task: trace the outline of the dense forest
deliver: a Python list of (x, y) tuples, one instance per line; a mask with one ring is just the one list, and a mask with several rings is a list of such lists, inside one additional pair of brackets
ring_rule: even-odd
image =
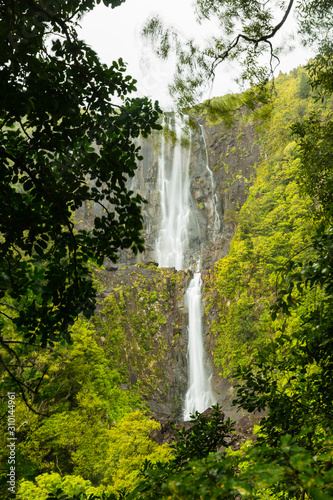
[[(247, 196), (220, 215), (232, 236), (230, 247), (205, 275), (203, 294), (215, 373), (234, 386), (233, 405), (261, 417), (250, 439), (234, 447), (235, 427), (217, 404), (209, 414), (193, 415), (192, 426), (180, 429), (172, 443), (159, 444), (155, 434), (162, 425), (151, 417), (148, 400), (161, 390), (156, 379), (163, 378), (164, 360), (171, 348), (181, 348), (180, 329), (173, 308), (181, 303), (188, 280), (188, 272), (157, 268), (154, 262), (123, 267), (109, 286), (110, 265), (117, 262), (119, 252), (131, 249), (135, 254), (144, 251), (142, 197), (128, 189), (127, 178), (132, 178), (142, 157), (137, 141), (161, 133), (159, 104), (127, 96), (136, 87), (120, 59), (109, 68), (99, 62), (95, 53), (78, 39), (72, 19), (77, 13), (91, 10), (95, 2), (60, 2), (61, 10), (22, 0), (1, 6), (3, 52), (1, 58), (0, 272), (1, 456), (1, 497), (25, 500), (83, 499), (299, 499), (328, 500), (333, 497), (332, 372), (333, 239), (332, 220), (333, 99), (332, 52), (329, 34), (331, 2), (300, 2), (300, 18), (312, 15), (313, 25), (300, 24), (310, 40), (318, 26), (325, 32), (316, 59), (272, 80), (261, 73), (259, 82), (252, 79), (252, 57), (246, 66), (252, 87), (242, 93), (214, 98), (199, 104), (181, 100), (192, 120), (199, 123), (221, 148), (210, 152), (210, 169), (225, 179), (217, 188), (221, 197), (226, 197), (234, 184), (241, 181)], [(222, 14), (230, 15), (229, 31), (236, 3), (248, 25), (243, 40), (267, 43), (272, 19), (255, 8), (259, 2), (237, 2)], [(93, 229), (81, 228), (78, 212), (83, 203), (99, 204), (104, 210), (95, 218)], [(255, 149), (258, 153), (247, 178), (237, 165)], [(122, 95), (122, 105), (112, 105), (108, 95)], [(171, 328), (171, 347), (159, 332)], [(45, 36), (50, 30), (55, 36), (51, 47)], [(211, 1), (210, 9), (215, 13), (219, 2)], [(114, 8), (122, 1), (104, 2)], [(202, 13), (208, 2), (198, 1)], [(244, 14), (252, 3), (251, 17)], [(115, 208), (111, 211), (106, 208), (106, 200)], [(186, 82), (195, 89), (200, 82)], [(230, 148), (227, 138), (236, 138)], [(231, 170), (228, 158), (236, 165)]]

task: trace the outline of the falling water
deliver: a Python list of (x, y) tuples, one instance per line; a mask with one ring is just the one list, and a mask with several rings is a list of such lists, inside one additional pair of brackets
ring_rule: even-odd
[[(156, 251), (157, 261), (160, 267), (174, 267), (178, 270), (184, 269), (184, 255), (188, 246), (188, 222), (190, 210), (189, 205), (189, 173), (190, 151), (190, 141), (187, 141), (186, 145), (182, 144), (181, 138), (188, 128), (186, 121), (179, 116), (175, 115), (175, 122), (167, 125), (174, 127), (174, 131), (176, 138), (173, 148), (170, 147), (170, 143), (165, 138), (162, 132), (161, 152), (158, 159), (159, 169), (158, 189), (159, 189), (161, 204), (161, 225), (156, 246)], [(165, 118), (162, 125), (165, 126)]]
[[(175, 115), (175, 122), (167, 123), (164, 117), (163, 126), (172, 127), (176, 137), (175, 143), (172, 148), (163, 133), (160, 153), (158, 161), (159, 170), (158, 187), (160, 195), (161, 209), (161, 224), (156, 245), (156, 256), (160, 267), (174, 267), (178, 270), (184, 269), (184, 256), (188, 248), (188, 229), (190, 209), (190, 184), (189, 179), (190, 145), (188, 140), (186, 145), (182, 144), (181, 137), (187, 127), (187, 122), (181, 117)], [(189, 420), (190, 415), (196, 411), (202, 412), (214, 403), (214, 399), (211, 389), (210, 379), (206, 369), (203, 343), (201, 309), (201, 288), (202, 282), (200, 273), (198, 268), (186, 291), (186, 299), (189, 313), (188, 334), (189, 338), (188, 343), (189, 387), (185, 399), (184, 420)], [(207, 162), (207, 166), (213, 182), (213, 176)]]
[(209, 166), (207, 148), (205, 134), (204, 129), (202, 125), (200, 125), (201, 132), (205, 148), (206, 168), (208, 171), (211, 179), (211, 183), (213, 194), (212, 200), (213, 204), (214, 216), (213, 239), (214, 243), (215, 242), (217, 234), (219, 234), (221, 224), (219, 215), (218, 210), (218, 204), (217, 195), (215, 187), (215, 182), (213, 174)]
[(189, 384), (189, 388), (186, 394), (184, 410), (184, 420), (190, 420), (190, 415), (197, 411), (202, 412), (209, 407), (215, 402), (211, 387), (210, 378), (207, 372), (204, 361), (205, 357), (204, 354), (202, 328), (201, 307), (201, 291), (202, 281), (200, 272), (196, 272), (190, 284), (186, 293), (189, 314), (188, 337)]

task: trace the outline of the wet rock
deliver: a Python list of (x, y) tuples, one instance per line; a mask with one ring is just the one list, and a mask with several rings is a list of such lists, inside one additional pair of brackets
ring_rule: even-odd
[(106, 346), (108, 342), (108, 334), (112, 342), (113, 332), (119, 330), (120, 324), (124, 335), (122, 348), (123, 352), (122, 365), (128, 372), (128, 384), (135, 385), (139, 380), (139, 389), (155, 419), (162, 422), (171, 418), (180, 419), (182, 412), (182, 405), (187, 387), (187, 311), (184, 306), (184, 296), (191, 274), (183, 271), (177, 271), (173, 268), (157, 268), (153, 263), (148, 266), (141, 264), (120, 269), (116, 272), (98, 271), (97, 276), (99, 280), (105, 287), (105, 291), (100, 293), (98, 307), (99, 327), (103, 332)]

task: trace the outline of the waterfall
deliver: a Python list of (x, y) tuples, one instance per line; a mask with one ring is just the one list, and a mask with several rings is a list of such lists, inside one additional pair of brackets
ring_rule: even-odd
[(208, 155), (205, 134), (204, 129), (202, 125), (200, 125), (201, 132), (205, 148), (206, 169), (208, 170), (210, 176), (212, 189), (213, 193), (212, 201), (213, 205), (214, 216), (213, 239), (213, 243), (214, 241), (215, 243), (217, 234), (219, 234), (221, 225), (221, 223), (218, 211), (218, 204), (217, 195), (215, 187), (215, 182), (213, 174), (209, 166)]
[(169, 127), (173, 126), (175, 137), (174, 145), (170, 145), (170, 141), (166, 140), (164, 132), (162, 132), (162, 138), (161, 149), (158, 161), (159, 170), (158, 189), (160, 194), (161, 208), (161, 225), (156, 246), (156, 255), (157, 261), (160, 267), (174, 267), (178, 270), (184, 269), (184, 256), (188, 246), (188, 222), (190, 210), (189, 205), (189, 173), (190, 151), (190, 141), (186, 140), (186, 145), (183, 144), (182, 137), (188, 129), (187, 121), (176, 115), (174, 117), (174, 123), (166, 123), (166, 118), (163, 119), (163, 128), (166, 124)]
[(201, 293), (202, 281), (200, 272), (196, 272), (190, 284), (186, 293), (189, 315), (188, 334), (188, 350), (189, 372), (189, 388), (186, 394), (184, 410), (184, 420), (190, 420), (190, 415), (198, 411), (201, 413), (215, 402), (214, 397), (212, 393), (210, 379), (205, 366), (204, 359), (204, 353), (202, 329), (201, 306)]
[[(189, 245), (188, 236), (188, 230), (190, 210), (190, 188), (189, 175), (190, 153), (191, 141), (182, 141), (182, 135), (188, 131), (188, 121), (180, 116), (169, 117), (163, 118), (163, 127), (171, 128), (176, 139), (172, 145), (166, 138), (163, 130), (162, 135), (161, 148), (158, 160), (158, 189), (160, 197), (161, 215), (161, 222), (156, 244), (156, 258), (160, 267), (174, 267), (178, 270), (184, 269), (184, 257)], [(215, 402), (211, 389), (210, 379), (205, 366), (205, 358), (203, 342), (201, 310), (201, 290), (202, 282), (199, 266), (190, 283), (185, 298), (187, 303), (189, 316), (188, 329), (188, 346), (189, 388), (185, 396), (184, 420), (189, 420), (191, 414), (197, 411), (202, 412)], [(208, 159), (207, 154), (206, 168), (210, 171), (213, 189), (214, 185), (213, 175), (208, 165)], [(215, 236), (215, 223), (214, 225), (214, 238)]]

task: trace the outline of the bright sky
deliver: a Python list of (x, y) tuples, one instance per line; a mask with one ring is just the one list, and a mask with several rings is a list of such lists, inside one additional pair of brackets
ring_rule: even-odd
[[(146, 95), (154, 99), (159, 100), (162, 107), (167, 108), (172, 106), (172, 101), (168, 94), (167, 85), (171, 82), (173, 73), (172, 64), (163, 62), (153, 56), (147, 43), (141, 38), (140, 33), (146, 20), (155, 14), (159, 14), (166, 22), (171, 24), (181, 33), (188, 37), (194, 35), (205, 39), (210, 33), (205, 27), (201, 28), (196, 24), (194, 10), (192, 6), (193, 0), (128, 0), (123, 4), (115, 9), (106, 8), (103, 4), (98, 6), (81, 21), (82, 31), (81, 35), (86, 41), (99, 55), (102, 61), (108, 64), (121, 57), (128, 63), (128, 73), (138, 81), (137, 86), (139, 95)], [(223, 95), (230, 92), (237, 92), (238, 89), (232, 78), (238, 73), (236, 69), (229, 65), (218, 74), (213, 88), (209, 97)], [(278, 71), (288, 72), (295, 67), (301, 64), (305, 64), (312, 54), (299, 47), (298, 49), (282, 57)], [(293, 29), (292, 22), (286, 27), (290, 33)]]

